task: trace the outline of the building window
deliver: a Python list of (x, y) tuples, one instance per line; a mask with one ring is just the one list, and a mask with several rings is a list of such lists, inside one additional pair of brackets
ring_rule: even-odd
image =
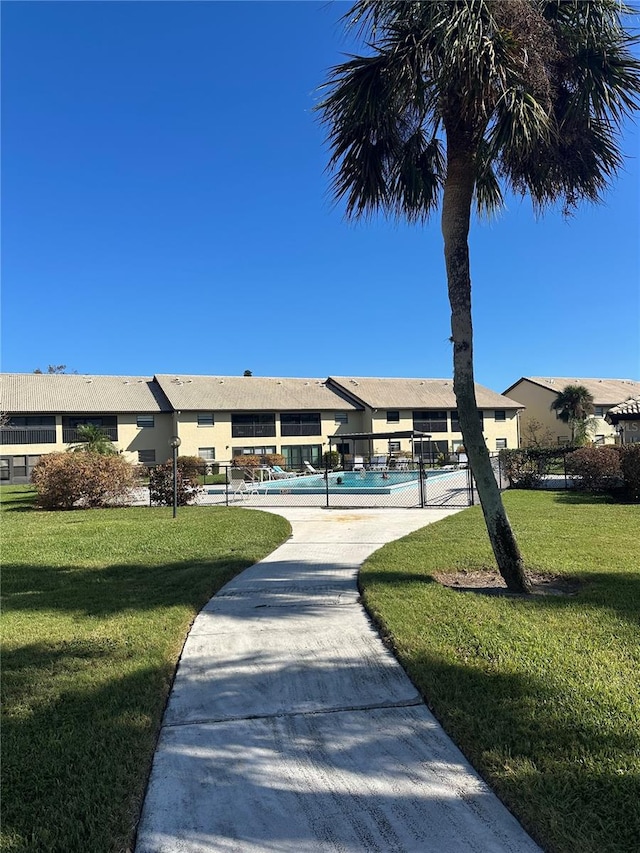
[(348, 412), (336, 412), (334, 420), (336, 424), (348, 424)]
[(426, 411), (413, 411), (413, 426), (414, 430), (427, 433), (440, 432), (447, 432), (447, 411), (434, 411), (428, 410)]
[(506, 410), (495, 410), (494, 413), (494, 418), (496, 422), (502, 422), (506, 421)]
[(594, 438), (594, 444), (597, 445), (604, 445), (605, 443), (605, 438), (604, 434), (596, 434)]
[(247, 455), (255, 455), (259, 456), (276, 454), (276, 450), (275, 446), (245, 446), (241, 447), (232, 447), (232, 457)]
[(138, 450), (138, 462), (142, 464), (149, 465), (153, 465), (156, 461), (156, 451), (153, 449), (149, 450)]
[(232, 414), (232, 436), (244, 438), (267, 437), (275, 437), (276, 433), (275, 426), (275, 414), (263, 413), (251, 413), (247, 414)]
[(505, 438), (496, 438), (496, 450), (507, 449), (507, 439)]
[(320, 413), (289, 413), (280, 415), (281, 431), (282, 436), (313, 436), (322, 434)]
[(309, 462), (314, 467), (322, 467), (322, 445), (317, 445), (303, 445), (281, 446), (281, 452), (285, 459), (285, 467), (292, 469), (297, 469), (301, 470), (305, 461)]
[(389, 453), (396, 453), (401, 451), (401, 442), (399, 441), (389, 441), (388, 445), (389, 451)]
[(139, 428), (152, 428), (155, 426), (154, 415), (150, 415), (138, 415), (136, 421), (136, 426)]
[(214, 413), (197, 413), (197, 426), (214, 426)]
[(400, 419), (400, 412), (397, 410), (387, 410), (386, 417), (387, 423), (399, 423)]
[(33, 444), (56, 443), (55, 416), (16, 416), (10, 418), (0, 431), (0, 440), (2, 444)]
[(215, 461), (215, 448), (211, 447), (205, 448), (198, 448), (198, 456), (204, 460), (208, 462)]
[[(453, 409), (451, 412), (451, 432), (461, 432), (461, 427), (460, 427), (458, 411)], [(481, 427), (484, 431), (484, 414), (482, 410), (478, 410), (478, 414), (480, 419)]]
[(62, 416), (63, 443), (74, 443), (80, 441), (77, 431), (78, 426), (87, 424), (97, 427), (115, 443), (118, 439), (117, 416), (104, 415), (102, 416), (77, 415), (75, 416)]
[(349, 442), (345, 442), (341, 443), (337, 443), (335, 446), (335, 451), (339, 453), (340, 455), (344, 456), (350, 454), (350, 446)]
[(595, 406), (594, 409), (594, 416), (602, 418), (606, 414), (606, 410), (604, 406)]

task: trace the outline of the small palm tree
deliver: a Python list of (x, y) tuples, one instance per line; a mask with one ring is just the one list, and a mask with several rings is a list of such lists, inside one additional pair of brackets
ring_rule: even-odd
[(485, 444), (475, 396), (468, 236), (473, 203), (484, 214), (502, 207), (502, 186), (523, 195), (528, 193), (538, 209), (559, 201), (569, 210), (584, 199), (598, 201), (622, 161), (617, 137), (622, 121), (636, 107), (640, 85), (640, 64), (629, 52), (633, 39), (622, 27), (623, 8), (617, 0), (507, 0), (358, 0), (344, 17), (366, 40), (368, 55), (354, 56), (331, 70), (319, 110), (328, 129), (334, 197), (346, 200), (346, 217), (365, 217), (379, 212), (412, 222), (423, 222), (440, 206), (451, 317), (454, 385), (462, 434), (476, 482), (489, 536), (499, 570), (512, 590), (529, 590), (522, 558), (503, 506)]
[(570, 426), (572, 444), (582, 444), (586, 439), (592, 425), (592, 416), (594, 412), (594, 400), (587, 388), (581, 385), (568, 385), (558, 393), (550, 408), (557, 413), (559, 419)]
[(118, 452), (113, 442), (107, 434), (98, 426), (91, 424), (80, 424), (77, 428), (78, 441), (70, 445), (68, 449), (73, 452), (88, 452), (103, 455), (117, 455)]

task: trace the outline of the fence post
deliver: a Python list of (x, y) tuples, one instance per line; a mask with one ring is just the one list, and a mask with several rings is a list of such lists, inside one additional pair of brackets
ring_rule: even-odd
[(469, 499), (468, 500), (469, 505), (472, 506), (475, 504), (474, 493), (474, 485), (473, 474), (470, 466), (467, 462), (468, 465), (467, 470)]
[(229, 504), (229, 467), (227, 465), (224, 469), (225, 473), (225, 504), (228, 508)]
[(426, 502), (426, 483), (427, 479), (422, 456), (420, 456), (419, 461), (419, 483), (420, 503), (420, 507), (424, 509)]
[(328, 458), (325, 458), (325, 469), (324, 476), (325, 482), (326, 504), (326, 508), (330, 508), (329, 487), (329, 471), (328, 466), (329, 462)]

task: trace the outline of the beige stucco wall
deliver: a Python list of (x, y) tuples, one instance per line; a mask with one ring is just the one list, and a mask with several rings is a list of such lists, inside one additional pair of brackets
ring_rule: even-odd
[[(483, 410), (484, 434), (488, 449), (492, 452), (497, 450), (497, 439), (505, 438), (507, 448), (516, 448), (518, 444), (518, 419), (516, 410), (505, 410), (506, 420), (502, 421), (495, 421), (495, 409)], [(399, 422), (387, 422), (387, 410), (369, 411), (362, 420), (369, 423), (362, 431), (377, 432), (397, 432), (413, 430), (413, 410), (399, 410)], [(432, 432), (432, 441), (439, 442), (446, 441), (450, 452), (456, 449), (462, 442), (462, 432), (451, 430), (451, 410), (447, 411), (447, 432)], [(372, 454), (386, 455), (388, 451), (389, 438), (372, 440)], [(400, 441), (400, 451), (410, 453), (412, 448), (412, 440), (403, 437)], [(368, 452), (369, 441), (358, 442), (357, 452)]]
[[(526, 407), (521, 414), (520, 440), (522, 444), (526, 444), (527, 423), (533, 418), (542, 424), (542, 432), (547, 429), (551, 431), (554, 443), (559, 444), (570, 442), (571, 431), (569, 424), (563, 423), (550, 408), (552, 403), (556, 398), (557, 392), (550, 390), (524, 379), (509, 390), (509, 396)], [(601, 417), (596, 417), (595, 422), (595, 428), (590, 434), (590, 440), (595, 440), (596, 436), (603, 435), (605, 443), (614, 443), (616, 438), (615, 429)], [(602, 414), (606, 414), (605, 408)]]
[[(168, 441), (172, 433), (172, 420), (170, 414), (162, 414), (154, 413), (154, 428), (140, 428), (136, 426), (137, 414), (117, 415), (117, 422), (118, 440), (114, 443), (116, 448), (123, 453), (124, 457), (129, 461), (138, 463), (138, 450), (156, 450), (156, 461), (163, 462), (171, 455)], [(25, 455), (34, 456), (66, 451), (70, 444), (63, 442), (62, 415), (56, 415), (56, 443), (10, 444), (2, 444), (2, 456), (21, 456)]]
[(362, 412), (349, 410), (347, 424), (336, 423), (336, 412), (345, 410), (321, 412), (320, 434), (305, 436), (286, 436), (281, 435), (280, 412), (275, 412), (275, 436), (253, 438), (232, 437), (232, 421), (230, 412), (214, 412), (214, 426), (198, 426), (196, 412), (181, 412), (178, 419), (177, 432), (181, 440), (179, 455), (197, 455), (200, 448), (214, 448), (216, 462), (225, 463), (231, 461), (233, 448), (259, 446), (274, 446), (278, 454), (283, 446), (323, 445), (323, 451), (329, 449), (328, 438), (336, 433), (348, 433), (362, 430)]
[[(116, 446), (129, 461), (137, 463), (139, 451), (154, 450), (156, 463), (162, 463), (171, 458), (170, 437), (176, 433), (181, 439), (179, 454), (185, 456), (196, 456), (202, 448), (214, 448), (216, 461), (224, 464), (231, 461), (233, 447), (274, 446), (278, 454), (284, 446), (321, 445), (323, 452), (329, 449), (329, 437), (365, 432), (387, 432), (413, 429), (412, 410), (401, 410), (399, 423), (387, 423), (385, 410), (374, 411), (369, 409), (363, 411), (337, 410), (321, 412), (320, 434), (309, 436), (281, 436), (280, 412), (275, 413), (275, 436), (257, 439), (232, 437), (231, 412), (214, 412), (214, 424), (210, 426), (198, 426), (197, 412), (154, 413), (154, 427), (137, 427), (137, 414), (122, 414), (118, 416), (118, 439)], [(505, 422), (495, 422), (493, 410), (486, 410), (484, 420), (484, 429), (489, 451), (496, 451), (496, 438), (506, 438), (508, 447), (517, 447), (517, 424), (515, 412), (507, 410)], [(62, 417), (56, 416), (56, 444), (2, 445), (2, 456), (39, 455), (66, 450), (68, 445), (62, 442)], [(433, 441), (447, 441), (449, 450), (454, 450), (462, 441), (461, 433), (448, 431), (433, 434)], [(388, 439), (379, 439), (373, 442), (373, 453), (386, 455), (388, 451)], [(369, 442), (358, 442), (355, 453), (369, 453)], [(401, 451), (410, 452), (412, 442), (408, 439), (401, 439)], [(348, 414), (347, 423), (336, 423), (336, 412)]]

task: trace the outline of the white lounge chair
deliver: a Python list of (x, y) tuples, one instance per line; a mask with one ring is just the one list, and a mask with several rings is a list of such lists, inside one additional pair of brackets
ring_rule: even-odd
[(259, 494), (257, 486), (253, 481), (247, 482), (246, 478), (247, 472), (245, 469), (232, 467), (228, 469), (229, 483), (232, 488), (232, 498), (243, 499), (253, 494), (255, 495)]
[(307, 472), (313, 474), (317, 475), (321, 475), (325, 472), (316, 470), (310, 463), (308, 460), (303, 460), (303, 464)]
[(383, 470), (388, 467), (387, 456), (385, 455), (375, 455), (371, 457), (371, 461), (370, 468), (378, 470)]
[(364, 470), (364, 458), (361, 456), (354, 456), (353, 465), (353, 471), (360, 471)]
[(288, 472), (284, 470), (281, 466), (275, 465), (271, 467), (270, 472), (271, 479), (290, 479), (295, 477), (300, 476), (300, 472)]

